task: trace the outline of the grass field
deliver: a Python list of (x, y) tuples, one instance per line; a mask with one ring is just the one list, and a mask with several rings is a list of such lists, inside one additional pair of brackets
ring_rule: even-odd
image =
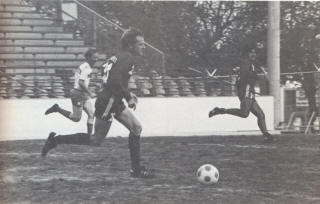
[[(239, 203), (252, 204), (272, 203), (277, 204), (298, 204), (320, 203), (320, 135), (280, 135), (277, 142), (269, 144), (263, 142), (261, 137), (253, 136), (219, 136), (197, 137), (157, 137), (143, 138), (141, 142), (143, 164), (156, 169), (157, 178), (148, 180), (129, 178), (129, 155), (127, 145), (127, 138), (108, 138), (101, 147), (74, 146), (60, 145), (49, 153), (48, 157), (42, 159), (39, 153), (44, 141), (38, 140), (0, 142), (0, 160), (1, 164), (0, 199), (1, 204), (22, 203), (78, 203), (151, 204), (156, 203), (177, 204), (218, 203), (235, 204)], [(220, 179), (217, 184), (210, 186), (204, 186), (197, 182), (195, 175), (197, 168), (206, 163), (210, 163), (216, 166), (220, 172)]]

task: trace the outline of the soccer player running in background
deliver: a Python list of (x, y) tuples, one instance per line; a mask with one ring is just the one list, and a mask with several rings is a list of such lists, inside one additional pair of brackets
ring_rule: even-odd
[(83, 109), (88, 116), (87, 123), (87, 130), (88, 134), (92, 134), (93, 129), (94, 117), (94, 108), (92, 103), (90, 99), (96, 96), (89, 89), (89, 85), (91, 77), (93, 70), (92, 68), (98, 59), (98, 52), (94, 49), (90, 49), (84, 54), (86, 61), (79, 66), (75, 72), (74, 79), (74, 87), (70, 92), (72, 105), (74, 110), (71, 112), (66, 110), (62, 108), (57, 104), (55, 104), (47, 110), (46, 109), (45, 115), (57, 112), (69, 119), (75, 122), (79, 122), (81, 119)]
[(119, 53), (106, 62), (103, 66), (103, 90), (98, 95), (95, 104), (95, 133), (91, 135), (85, 133), (81, 133), (66, 135), (59, 135), (55, 136), (55, 133), (51, 132), (42, 150), (42, 156), (45, 156), (53, 148), (60, 144), (99, 145), (102, 143), (110, 128), (113, 118), (117, 119), (122, 124), (130, 131), (128, 139), (131, 164), (131, 169), (130, 173), (131, 177), (150, 178), (154, 177), (154, 172), (140, 165), (140, 135), (142, 130), (142, 126), (138, 120), (134, 115), (133, 112), (128, 109), (123, 101), (125, 99), (129, 108), (135, 109), (137, 104), (137, 97), (128, 90), (128, 83), (134, 69), (135, 63), (135, 56), (142, 56), (145, 45), (143, 34), (139, 29), (132, 28), (123, 33), (121, 40), (121, 49)]
[(262, 72), (266, 75), (265, 70), (261, 67), (257, 65), (256, 59), (257, 55), (255, 46), (250, 45), (245, 50), (244, 54), (246, 54), (245, 58), (242, 62), (240, 68), (237, 72), (239, 72), (236, 84), (237, 88), (237, 94), (240, 101), (240, 108), (234, 108), (228, 109), (216, 107), (209, 112), (209, 118), (219, 114), (228, 114), (244, 118), (248, 117), (250, 112), (254, 114), (257, 118), (258, 125), (263, 135), (264, 140), (269, 141), (275, 141), (274, 137), (267, 131), (265, 119), (265, 115), (263, 111), (257, 102), (255, 98), (255, 92), (254, 88), (257, 80), (257, 73)]

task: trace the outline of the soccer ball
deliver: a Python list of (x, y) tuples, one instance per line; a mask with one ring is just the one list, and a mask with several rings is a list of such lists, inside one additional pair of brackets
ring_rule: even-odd
[(198, 169), (196, 175), (199, 182), (206, 185), (210, 185), (218, 182), (219, 177), (219, 173), (218, 169), (214, 166), (210, 164), (204, 164)]

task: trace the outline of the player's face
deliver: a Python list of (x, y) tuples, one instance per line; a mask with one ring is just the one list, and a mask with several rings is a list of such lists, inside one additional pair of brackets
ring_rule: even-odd
[(133, 50), (134, 54), (141, 56), (143, 56), (143, 50), (144, 50), (146, 46), (145, 45), (144, 37), (140, 36), (137, 36), (136, 38), (136, 42), (133, 47)]
[(250, 60), (254, 61), (256, 58), (256, 53), (255, 49), (252, 49), (249, 53), (248, 55)]
[(94, 53), (88, 60), (89, 63), (92, 67), (95, 63), (96, 61), (97, 63), (98, 59), (98, 53)]

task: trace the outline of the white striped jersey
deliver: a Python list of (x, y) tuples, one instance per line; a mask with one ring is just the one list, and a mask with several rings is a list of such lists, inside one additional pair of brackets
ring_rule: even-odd
[(80, 88), (79, 80), (84, 80), (85, 86), (88, 87), (90, 82), (91, 76), (92, 71), (93, 71), (89, 63), (85, 62), (79, 66), (75, 72), (75, 74), (74, 79), (75, 77), (74, 84), (74, 88), (80, 90), (82, 90), (81, 86)]

